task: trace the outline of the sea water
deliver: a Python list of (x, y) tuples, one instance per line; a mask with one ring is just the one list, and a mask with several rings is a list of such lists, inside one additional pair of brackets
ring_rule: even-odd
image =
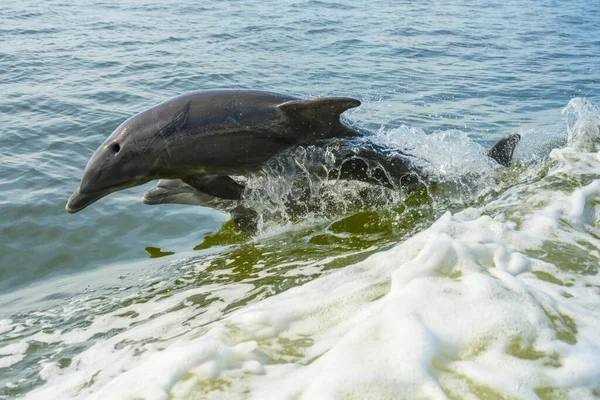
[[(3, 3), (0, 28), (0, 398), (64, 399), (337, 398), (467, 398), (579, 399), (600, 397), (600, 110), (600, 5), (595, 1), (485, 2), (311, 1), (128, 2), (50, 1)], [(93, 151), (124, 119), (163, 100), (188, 91), (215, 88), (264, 89), (300, 96), (353, 96), (364, 104), (343, 115), (346, 123), (372, 131), (371, 141), (410, 153), (430, 178), (427, 186), (412, 193), (328, 178), (329, 149), (303, 147), (271, 163), (247, 182), (253, 190), (244, 200), (260, 213), (259, 231), (251, 235), (235, 231), (225, 214), (197, 206), (143, 206), (141, 196), (152, 184), (112, 194), (73, 216), (63, 209)], [(485, 150), (509, 132), (522, 134), (511, 168), (500, 168), (486, 157)], [(297, 190), (297, 182), (311, 189), (304, 214), (288, 214), (283, 199)]]

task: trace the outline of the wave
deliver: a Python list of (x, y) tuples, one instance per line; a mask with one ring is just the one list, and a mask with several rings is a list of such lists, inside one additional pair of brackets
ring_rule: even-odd
[[(598, 262), (600, 252), (600, 158), (598, 154), (600, 115), (596, 106), (582, 99), (573, 99), (564, 110), (567, 129), (545, 136), (539, 131), (520, 132), (535, 154), (520, 152), (517, 165), (501, 170), (486, 161), (484, 148), (457, 130), (427, 134), (417, 129), (404, 127), (379, 134), (378, 140), (411, 148), (426, 167), (434, 169), (438, 183), (412, 195), (400, 197), (328, 220), (321, 213), (291, 228), (267, 230), (250, 242), (227, 248), (212, 247), (185, 260), (161, 266), (147, 276), (119, 272), (115, 282), (50, 299), (48, 309), (16, 314), (0, 322), (4, 348), (0, 348), (0, 367), (30, 365), (36, 374), (16, 377), (7, 384), (3, 394), (25, 394), (27, 398), (133, 398), (162, 399), (197, 398), (382, 398), (479, 398), (489, 396), (527, 398), (593, 398), (600, 395), (600, 327)], [(269, 193), (286, 193), (287, 186), (275, 186), (274, 174), (255, 177), (257, 186), (270, 187), (256, 204), (265, 204)], [(544, 153), (536, 147), (558, 142), (566, 145)]]

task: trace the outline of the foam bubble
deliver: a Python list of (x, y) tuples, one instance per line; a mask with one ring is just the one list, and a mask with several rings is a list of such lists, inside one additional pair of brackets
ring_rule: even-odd
[(7, 368), (21, 361), (25, 358), (25, 353), (29, 347), (28, 343), (22, 342), (18, 342), (0, 348), (0, 368)]
[(0, 322), (0, 334), (5, 333), (11, 331), (14, 327), (13, 323), (11, 319), (1, 319)]

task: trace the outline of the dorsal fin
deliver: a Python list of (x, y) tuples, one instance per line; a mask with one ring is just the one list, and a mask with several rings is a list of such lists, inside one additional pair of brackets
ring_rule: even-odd
[(305, 100), (294, 100), (285, 102), (276, 106), (279, 109), (290, 116), (302, 116), (306, 118), (318, 118), (320, 119), (327, 118), (327, 120), (339, 120), (339, 116), (348, 109), (358, 107), (361, 103), (360, 101), (352, 98), (342, 97), (329, 97), (325, 98), (317, 98)]
[(510, 165), (514, 151), (521, 138), (520, 134), (512, 134), (506, 136), (496, 143), (487, 153), (489, 157), (493, 159), (501, 165), (506, 167)]
[(301, 121), (304, 126), (310, 128), (312, 135), (312, 139), (322, 139), (336, 137), (355, 137), (361, 135), (356, 131), (348, 127), (341, 123), (340, 118), (340, 114), (351, 108), (357, 107), (361, 104), (359, 100), (343, 97), (332, 97), (330, 98), (319, 98), (304, 100), (294, 100), (285, 102), (276, 106), (287, 117), (294, 120)]

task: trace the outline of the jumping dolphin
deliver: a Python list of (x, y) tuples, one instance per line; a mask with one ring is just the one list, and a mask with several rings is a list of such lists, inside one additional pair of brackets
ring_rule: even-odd
[[(336, 158), (333, 178), (347, 180), (356, 180), (391, 187), (396, 184), (410, 191), (423, 184), (423, 179), (419, 176), (420, 172), (414, 166), (409, 156), (399, 151), (388, 149), (378, 145), (363, 142), (360, 146), (356, 146), (353, 140), (343, 141), (333, 153)], [(159, 181), (155, 187), (144, 194), (142, 201), (147, 205), (168, 204), (198, 205), (214, 208), (221, 211), (229, 212), (240, 203), (236, 201), (220, 199), (199, 191), (180, 180), (168, 180), (164, 179)], [(511, 134), (502, 138), (487, 152), (488, 156), (502, 166), (506, 167), (510, 165), (515, 148), (521, 138), (519, 134)], [(213, 177), (206, 177), (202, 178), (208, 180), (213, 179), (212, 184), (218, 184)], [(231, 213), (234, 220), (239, 213)], [(242, 190), (244, 186), (240, 183)]]
[[(258, 170), (269, 159), (286, 149), (296, 145), (331, 138), (348, 138), (360, 136), (357, 131), (341, 123), (339, 117), (344, 111), (361, 105), (359, 100), (343, 97), (321, 98), (303, 100), (290, 96), (270, 92), (241, 90), (217, 90), (195, 92), (176, 97), (133, 116), (120, 125), (96, 151), (87, 164), (79, 187), (71, 196), (66, 206), (68, 212), (75, 213), (112, 192), (143, 184), (154, 179), (180, 179), (201, 192), (224, 199), (237, 199), (243, 187), (231, 179), (228, 175), (243, 175)], [(214, 177), (207, 180), (206, 174)]]

